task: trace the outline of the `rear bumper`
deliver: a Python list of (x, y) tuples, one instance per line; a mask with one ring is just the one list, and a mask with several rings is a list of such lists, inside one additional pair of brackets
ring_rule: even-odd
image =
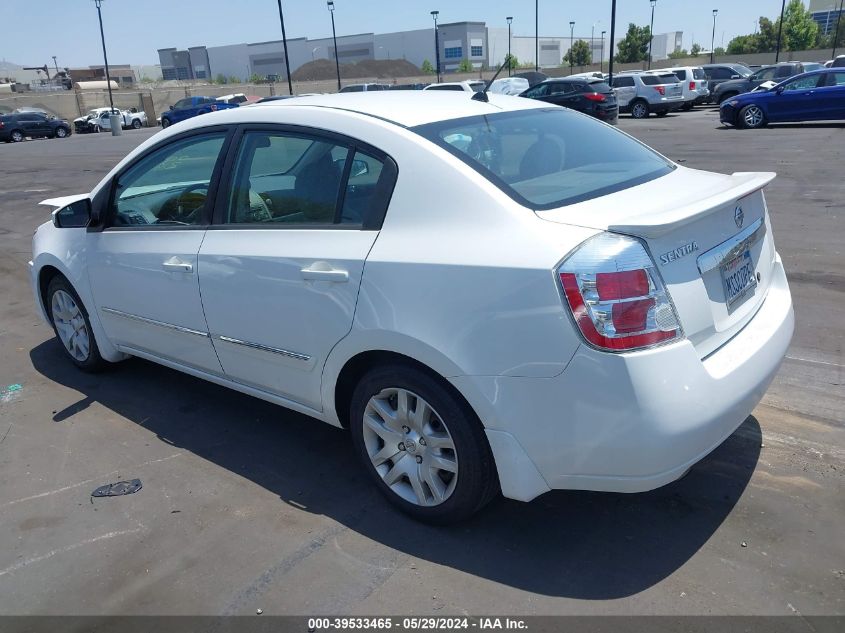
[(499, 433), (494, 451), (504, 495), (527, 501), (549, 489), (578, 489), (623, 492), (642, 492), (673, 482), (730, 436), (759, 403), (779, 367), (791, 339), (794, 325), (791, 297), (782, 264), (778, 258), (766, 299), (750, 322), (725, 345), (702, 361), (689, 341), (629, 354), (606, 354), (582, 345), (562, 375), (548, 379), (492, 377), (464, 377), (451, 379), (470, 400), (488, 429)]

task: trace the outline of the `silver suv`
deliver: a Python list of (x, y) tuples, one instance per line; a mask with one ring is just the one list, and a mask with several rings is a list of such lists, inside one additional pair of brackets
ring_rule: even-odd
[(624, 72), (614, 76), (612, 86), (615, 90), (620, 112), (629, 112), (633, 118), (646, 118), (652, 112), (659, 116), (663, 116), (680, 108), (684, 103), (683, 89), (679, 80), (672, 71), (663, 71), (641, 72)]

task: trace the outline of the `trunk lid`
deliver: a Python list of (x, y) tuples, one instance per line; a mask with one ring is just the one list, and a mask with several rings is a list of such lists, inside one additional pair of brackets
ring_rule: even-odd
[(573, 205), (536, 213), (541, 219), (620, 233), (640, 238), (645, 242), (672, 299), (685, 334), (703, 358), (722, 346), (750, 320), (765, 297), (770, 281), (775, 252), (762, 188), (774, 178), (774, 173), (739, 173), (724, 175), (679, 167), (669, 175), (616, 193)]

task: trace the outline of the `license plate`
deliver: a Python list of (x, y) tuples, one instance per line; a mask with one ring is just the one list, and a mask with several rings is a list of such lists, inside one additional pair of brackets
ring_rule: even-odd
[(742, 253), (727, 263), (721, 266), (721, 271), (727, 306), (729, 313), (738, 302), (747, 295), (757, 284), (753, 263), (748, 249), (745, 249)]

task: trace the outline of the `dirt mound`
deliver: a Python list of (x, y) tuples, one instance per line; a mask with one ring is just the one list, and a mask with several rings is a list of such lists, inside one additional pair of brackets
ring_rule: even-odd
[[(364, 60), (356, 63), (340, 64), (340, 70), (341, 78), (349, 79), (364, 78), (389, 78), (415, 76), (422, 74), (419, 68), (405, 60)], [(292, 80), (297, 81), (309, 81), (328, 80), (336, 77), (336, 69), (334, 60), (320, 59), (305, 64), (292, 73)]]

